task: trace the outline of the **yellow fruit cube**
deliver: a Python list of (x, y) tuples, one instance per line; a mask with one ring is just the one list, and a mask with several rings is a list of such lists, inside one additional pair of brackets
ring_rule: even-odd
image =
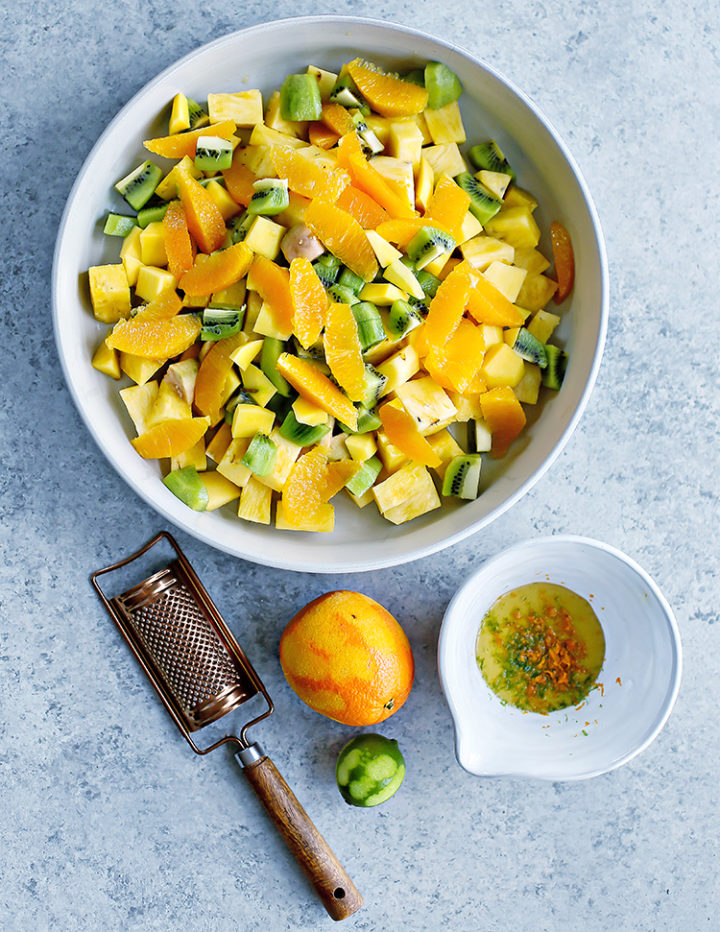
[(136, 385), (121, 389), (119, 393), (139, 436), (146, 431), (150, 423), (150, 417), (159, 393), (159, 384), (155, 381), (149, 381), (141, 385)]
[(540, 240), (540, 230), (532, 215), (530, 208), (526, 206), (517, 206), (502, 211), (489, 220), (484, 225), (485, 231), (492, 236), (498, 237), (516, 248), (534, 248)]
[(408, 294), (391, 283), (379, 283), (371, 282), (363, 286), (360, 292), (359, 297), (361, 301), (367, 301), (374, 304), (386, 306), (390, 305), (397, 300), (407, 300)]
[(278, 328), (269, 306), (265, 301), (263, 303), (254, 325), (254, 332), (261, 335), (266, 336), (283, 341), (287, 341), (291, 335), (291, 331), (283, 331)]
[(275, 419), (275, 414), (270, 410), (251, 403), (239, 403), (233, 411), (232, 434), (234, 438), (240, 437), (251, 438), (258, 432), (269, 435), (272, 429)]
[(247, 366), (243, 373), (243, 384), (245, 389), (251, 394), (258, 405), (264, 407), (277, 391), (274, 386), (263, 372), (256, 366), (251, 364)]
[(385, 268), (395, 261), (402, 257), (402, 253), (380, 235), (374, 230), (366, 230), (366, 235), (381, 267)]
[(252, 475), (251, 470), (241, 462), (247, 450), (250, 440), (245, 438), (232, 439), (217, 467), (217, 472), (239, 487), (243, 487)]
[(433, 169), (429, 161), (425, 158), (421, 157), (417, 173), (415, 188), (415, 207), (424, 214), (426, 211), (433, 193), (434, 193), (434, 174)]
[(512, 185), (507, 191), (504, 197), (502, 210), (518, 206), (527, 208), (532, 212), (537, 208), (538, 204), (537, 200), (529, 192), (514, 185)]
[(514, 392), (517, 398), (521, 403), (536, 404), (538, 399), (542, 375), (541, 369), (536, 365), (525, 362), (525, 369), (523, 377), (514, 389)]
[(208, 94), (208, 112), (211, 124), (231, 119), (239, 128), (250, 128), (263, 121), (263, 105), (261, 92), (256, 89), (235, 93), (214, 93)]
[(396, 391), (397, 396), (405, 409), (412, 417), (418, 430), (425, 436), (429, 435), (441, 430), (454, 420), (457, 413), (457, 409), (446, 392), (429, 376), (411, 380), (397, 386)]
[(378, 430), (376, 435), (377, 451), (380, 458), (386, 471), (392, 474), (409, 460), (408, 456), (391, 443), (384, 431)]
[(209, 500), (205, 511), (212, 511), (238, 498), (241, 493), (241, 489), (220, 473), (215, 470), (203, 473), (202, 480), (208, 493)]
[[(113, 348), (108, 347), (103, 338), (92, 359), (92, 366), (112, 378), (117, 380), (121, 378), (121, 371), (118, 351)], [(112, 331), (111, 327), (108, 334)]]
[(484, 342), (486, 349), (492, 346), (492, 345), (504, 342), (503, 328), (499, 326), (486, 324), (484, 325), (480, 325), (482, 332)]
[(482, 226), (475, 216), (468, 210), (461, 225), (460, 236), (456, 244), (460, 246), (475, 237), (482, 232)]
[(386, 377), (387, 381), (380, 396), (385, 396), (413, 377), (420, 369), (419, 355), (412, 345), (408, 345), (390, 357), (378, 366), (378, 371)]
[(332, 532), (334, 528), (334, 509), (329, 505), (325, 510), (321, 509), (317, 517), (313, 518), (304, 518), (300, 526), (288, 523), (285, 519), (281, 500), (277, 502), (276, 513), (276, 521), (275, 525), (277, 529), (299, 531), (326, 533)]
[(139, 270), (142, 265), (140, 245), (140, 240), (141, 228), (135, 225), (124, 239), (120, 252), (120, 256), (124, 266), (129, 285), (133, 287), (136, 283)]
[(451, 258), (451, 252), (444, 252), (429, 262), (425, 263), (422, 267), (438, 277), (442, 277)]
[(310, 426), (317, 426), (327, 424), (329, 420), (328, 413), (311, 402), (299, 396), (293, 403), (292, 407), (296, 420), (300, 423)]
[[(471, 420), (475, 420), (483, 415), (480, 403), (480, 395), (463, 395), (450, 391), (449, 396), (456, 408), (455, 422), (465, 422)], [(432, 438), (429, 439), (432, 445)]]
[(262, 348), (263, 342), (262, 338), (257, 340), (251, 340), (241, 346), (232, 353), (230, 358), (243, 373), (247, 368), (255, 359)]
[(276, 221), (284, 227), (289, 228), (303, 223), (304, 215), (311, 200), (290, 190), (288, 193), (289, 203), (286, 209), (275, 217)]
[(169, 419), (191, 419), (192, 415), (190, 404), (175, 391), (171, 384), (164, 380), (160, 385), (156, 400), (146, 420), (149, 427)]
[(417, 299), (422, 300), (425, 298), (424, 292), (417, 279), (409, 267), (398, 258), (392, 262), (384, 270), (383, 277), (388, 281)]
[(227, 423), (223, 422), (207, 446), (206, 453), (209, 458), (213, 460), (213, 462), (218, 463), (222, 460), (232, 440), (231, 426)]
[(241, 207), (230, 195), (227, 190), (214, 179), (205, 184), (205, 189), (212, 199), (226, 222), (232, 217), (240, 211)]
[(370, 432), (365, 434), (357, 434), (348, 436), (345, 441), (345, 445), (352, 459), (358, 462), (364, 462), (376, 453), (377, 449), (377, 445), (373, 436)]
[(429, 162), (434, 174), (434, 182), (435, 184), (442, 174), (446, 174), (453, 178), (467, 170), (467, 166), (456, 143), (452, 143), (429, 146), (423, 149), (423, 157)]
[(264, 216), (257, 216), (251, 225), (244, 241), (249, 248), (255, 253), (264, 256), (269, 259), (274, 260), (280, 252), (280, 243), (287, 230), (284, 226), (271, 220)]
[(187, 97), (183, 93), (179, 93), (174, 96), (169, 123), (169, 134), (174, 134), (190, 129), (190, 124), (189, 109)]
[(515, 250), (513, 246), (493, 237), (485, 235), (478, 235), (460, 245), (460, 250), (463, 258), (480, 271), (484, 271), (492, 262), (499, 261), (513, 264)]
[(345, 490), (354, 503), (360, 508), (362, 509), (375, 500), (372, 493), (372, 489), (368, 489), (362, 496), (358, 496), (351, 492), (346, 488)]
[(330, 94), (337, 80), (338, 75), (313, 65), (307, 66), (307, 73), (315, 76), (318, 82), (321, 99), (324, 102), (329, 100)]
[(502, 173), (485, 170), (481, 170), (474, 175), (479, 181), (499, 199), (502, 200), (509, 185), (512, 179), (510, 175)]
[(242, 491), (237, 515), (242, 519), (261, 524), (269, 525), (271, 521), (272, 490), (261, 483), (253, 476), (248, 481)]
[(441, 459), (441, 464), (435, 468), (436, 473), (443, 479), (447, 467), (451, 460), (456, 456), (463, 455), (464, 451), (446, 428), (428, 437), (428, 441), (434, 451)]
[(241, 280), (225, 289), (213, 293), (211, 297), (211, 302), (214, 307), (222, 308), (239, 309), (243, 307), (245, 303), (246, 291), (246, 283), (244, 279)]
[(373, 486), (372, 491), (379, 508), (385, 518), (395, 524), (403, 523), (439, 507), (441, 503), (429, 471), (424, 466), (408, 463), (380, 484)]
[(199, 472), (204, 472), (207, 468), (207, 461), (204, 438), (200, 438), (197, 443), (187, 450), (175, 457), (171, 457), (170, 464), (171, 472), (188, 466), (192, 466)]
[(541, 274), (549, 268), (551, 263), (544, 255), (534, 248), (524, 248), (522, 249), (516, 249), (513, 264), (526, 270), (530, 274)]
[(436, 110), (425, 109), (424, 115), (430, 135), (434, 144), (439, 145), (444, 144), (463, 143), (467, 140), (458, 103), (454, 101)]
[(178, 173), (183, 173), (187, 172), (194, 178), (200, 178), (203, 174), (201, 170), (195, 167), (194, 160), (185, 155), (178, 164), (177, 163), (159, 183), (154, 193), (165, 200), (171, 200), (177, 196), (177, 188), (176, 181)]
[(281, 491), (287, 481), (291, 468), (301, 452), (302, 447), (282, 437), (277, 427), (268, 435), (275, 445), (277, 450), (272, 471), (268, 476), (257, 477), (258, 481), (272, 490)]
[(503, 341), (490, 347), (486, 352), (480, 374), (489, 389), (505, 386), (514, 387), (522, 380), (525, 366), (522, 358)]
[(143, 265), (139, 270), (135, 290), (136, 295), (148, 303), (167, 289), (176, 289), (177, 285), (177, 280), (169, 271), (156, 267)]
[(88, 271), (91, 301), (95, 318), (106, 323), (113, 323), (130, 315), (131, 306), (129, 285), (127, 275), (123, 264), (90, 267)]
[(557, 283), (543, 275), (528, 275), (516, 299), (518, 304), (522, 307), (532, 311), (543, 309), (557, 289)]
[(120, 368), (126, 374), (138, 385), (144, 385), (155, 373), (163, 364), (165, 360), (155, 359), (149, 359), (122, 352), (120, 354)]
[(162, 221), (156, 221), (148, 224), (140, 233), (140, 243), (141, 261), (143, 265), (148, 266), (164, 267), (167, 266), (167, 258), (165, 246), (165, 229)]
[(482, 274), (489, 281), (512, 303), (517, 299), (527, 274), (525, 270), (494, 259)]
[(287, 135), (269, 127), (260, 121), (253, 128), (249, 142), (250, 146), (263, 147), (282, 146), (300, 149), (308, 145), (305, 141), (296, 137)]
[(416, 123), (408, 121), (391, 123), (387, 141), (387, 148), (389, 155), (419, 168), (422, 157), (421, 153), (423, 141), (423, 135)]
[(553, 332), (560, 322), (559, 316), (543, 310), (538, 310), (534, 315), (528, 324), (527, 328), (529, 332), (543, 343), (547, 343)]

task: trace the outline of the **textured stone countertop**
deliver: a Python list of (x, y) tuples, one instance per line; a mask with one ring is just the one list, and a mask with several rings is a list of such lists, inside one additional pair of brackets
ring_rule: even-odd
[[(716, 10), (678, 0), (658, 5), (639, 0), (477, 3), (321, 2), (280, 5), (125, 0), (100, 7), (85, 0), (7, 5), (0, 45), (3, 77), (0, 252), (3, 267), (0, 380), (0, 737), (0, 927), (4, 930), (318, 930), (330, 924), (228, 755), (195, 758), (174, 729), (87, 583), (90, 571), (135, 548), (159, 529), (161, 521), (111, 469), (77, 415), (59, 369), (50, 321), (50, 271), (57, 226), (73, 179), (103, 127), (129, 98), (166, 65), (213, 37), (275, 16), (335, 12), (406, 21), (479, 54), (526, 91), (568, 142), (592, 191), (607, 240), (611, 281), (609, 338), (597, 385), (579, 428), (551, 470), (522, 501), (482, 532), (445, 552), (402, 567), (356, 576), (302, 575), (241, 563), (180, 533), (179, 540), (265, 680), (278, 708), (257, 732), (366, 897), (365, 908), (345, 924), (356, 930), (640, 930), (717, 928), (720, 897), (717, 692), (720, 679), (718, 461), (720, 315), (718, 311), (720, 36)], [(684, 643), (684, 677), (677, 706), (665, 729), (645, 753), (614, 773), (576, 785), (472, 778), (455, 763), (451, 722), (438, 682), (435, 656), (440, 621), (454, 590), (484, 559), (521, 538), (560, 532), (591, 535), (627, 551), (656, 579), (676, 612)], [(360, 588), (399, 616), (411, 640), (417, 664), (416, 685), (404, 709), (384, 728), (406, 752), (409, 777), (389, 804), (371, 812), (347, 808), (334, 787), (334, 755), (352, 730), (317, 716), (298, 701), (283, 679), (276, 653), (285, 621), (311, 597), (338, 587)]]

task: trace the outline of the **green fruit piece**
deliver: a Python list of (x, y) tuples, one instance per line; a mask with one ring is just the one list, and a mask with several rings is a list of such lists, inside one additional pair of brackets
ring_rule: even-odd
[(244, 316), (244, 310), (224, 308), (209, 308), (203, 310), (202, 325), (200, 336), (201, 341), (215, 341), (235, 335), (241, 330)]
[(136, 210), (140, 210), (149, 200), (163, 176), (162, 170), (150, 160), (146, 160), (129, 174), (115, 184), (116, 191), (126, 200), (128, 204)]
[(209, 123), (209, 115), (206, 109), (194, 100), (187, 97), (189, 119), (190, 123), (190, 130), (195, 130)]
[(200, 171), (211, 172), (229, 169), (232, 163), (233, 147), (231, 141), (212, 135), (203, 135), (198, 138), (194, 160), (195, 167)]
[(437, 110), (457, 100), (461, 94), (463, 89), (461, 83), (453, 71), (441, 62), (430, 62), (425, 66), (424, 77), (424, 85), (428, 92), (427, 109)]
[(351, 310), (358, 328), (358, 335), (363, 353), (382, 342), (386, 337), (380, 314), (376, 306), (370, 302), (360, 301), (352, 305)]
[(173, 471), (163, 478), (163, 482), (170, 491), (187, 506), (196, 511), (205, 511), (209, 502), (209, 495), (206, 487), (194, 466), (188, 466)]
[(277, 338), (265, 336), (261, 350), (260, 363), (261, 370), (267, 377), (275, 388), (283, 397), (288, 398), (294, 395), (293, 389), (277, 368), (277, 361), (279, 357), (286, 349), (285, 343)]
[(358, 109), (365, 116), (370, 115), (370, 108), (349, 74), (347, 73), (338, 78), (329, 95), (329, 101), (338, 103), (347, 108), (354, 109)]
[(547, 365), (542, 374), (542, 384), (546, 387), (556, 391), (559, 390), (563, 382), (568, 362), (568, 354), (560, 348), (551, 344), (546, 344), (545, 346)]
[(443, 496), (452, 496), (470, 500), (477, 498), (479, 490), (479, 482), (482, 462), (480, 454), (459, 455), (453, 458), (446, 468), (443, 481), (442, 492)]
[(347, 268), (343, 268), (337, 280), (337, 284), (350, 289), (356, 295), (358, 295), (366, 283), (361, 277), (357, 275)]
[(153, 222), (158, 222), (162, 220), (169, 206), (169, 202), (159, 203), (155, 203), (140, 210), (137, 215), (137, 224), (143, 229)]
[(395, 337), (402, 337), (415, 328), (423, 323), (423, 319), (420, 313), (412, 306), (407, 302), (400, 299), (392, 303), (388, 318), (388, 329)]
[(502, 202), (477, 179), (467, 171), (458, 175), (454, 180), (470, 197), (469, 209), (479, 222), (484, 225), (501, 210)]
[(315, 76), (307, 73), (286, 76), (280, 91), (280, 109), (282, 119), (290, 121), (315, 121), (320, 118), (322, 107), (322, 102), (318, 82)]
[(285, 210), (289, 206), (288, 179), (263, 178), (253, 183), (254, 192), (247, 208), (247, 215), (263, 215), (270, 216), (278, 214)]
[(383, 803), (395, 793), (404, 780), (406, 768), (404, 758), (399, 749), (397, 741), (374, 733), (360, 734), (348, 742), (340, 752), (336, 766), (336, 781), (341, 794), (348, 804), (359, 807), (372, 807)]
[(332, 285), (328, 288), (328, 295), (337, 303), (352, 305), (358, 303), (359, 299), (353, 290), (347, 286), (341, 285), (339, 282)]
[(416, 265), (419, 270), (442, 254), (453, 250), (456, 244), (455, 239), (449, 234), (442, 230), (429, 226), (422, 226), (407, 244), (407, 255)]
[(130, 233), (133, 227), (138, 225), (136, 218), (128, 216), (109, 213), (107, 216), (103, 231), (107, 235), (124, 237)]
[(509, 164), (503, 152), (494, 140), (489, 140), (488, 142), (474, 146), (469, 150), (468, 155), (469, 159), (476, 170), (485, 170), (510, 175), (511, 179), (515, 179), (515, 173)]
[(268, 476), (272, 471), (277, 453), (277, 448), (274, 442), (265, 434), (259, 432), (252, 439), (241, 461), (251, 472), (260, 477)]
[(425, 73), (423, 69), (420, 68), (414, 69), (402, 76), (403, 80), (421, 87), (425, 87)]
[(363, 462), (360, 470), (347, 482), (345, 487), (352, 493), (359, 497), (366, 493), (373, 485), (382, 468), (382, 463), (377, 457), (373, 456)]
[(330, 428), (327, 424), (323, 424), (315, 426), (307, 425), (297, 421), (294, 413), (291, 408), (287, 413), (283, 422), (279, 430), (280, 435), (285, 439), (300, 446), (312, 446), (319, 442), (328, 432)]
[(328, 288), (336, 282), (341, 265), (340, 261), (337, 257), (327, 254), (317, 259), (313, 264), (313, 268), (320, 279), (324, 287)]

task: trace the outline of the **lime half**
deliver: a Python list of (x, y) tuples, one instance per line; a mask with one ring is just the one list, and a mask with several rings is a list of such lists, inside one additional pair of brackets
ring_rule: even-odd
[(372, 807), (383, 803), (395, 793), (403, 782), (405, 774), (405, 762), (396, 740), (386, 738), (378, 734), (370, 733), (357, 736), (349, 741), (340, 752), (336, 766), (336, 778), (339, 790), (348, 804), (360, 807)]

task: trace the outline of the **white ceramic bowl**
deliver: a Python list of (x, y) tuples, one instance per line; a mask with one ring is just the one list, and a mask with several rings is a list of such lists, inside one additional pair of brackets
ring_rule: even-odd
[[(457, 759), (468, 772), (483, 776), (511, 775), (556, 780), (578, 780), (609, 772), (630, 760), (651, 743), (667, 721), (678, 694), (681, 672), (681, 642), (674, 614), (653, 580), (633, 560), (611, 546), (582, 537), (559, 536), (530, 540), (511, 547), (485, 563), (458, 591), (446, 611), (439, 639), (438, 663), (441, 682), (454, 721)], [(484, 614), (499, 597), (517, 586), (540, 580), (563, 585), (589, 600), (601, 622), (606, 640), (606, 657), (598, 680), (604, 688), (593, 690), (582, 707), (565, 709), (545, 716), (521, 711), (501, 702), (487, 685), (477, 665), (475, 654), (477, 632)]]
[[(360, 571), (406, 562), (439, 550), (483, 527), (517, 501), (554, 461), (577, 424), (595, 380), (603, 348), (607, 313), (607, 278), (605, 250), (594, 206), (578, 169), (563, 142), (526, 96), (487, 65), (456, 47), (402, 26), (358, 18), (306, 17), (255, 26), (214, 41), (177, 62), (143, 88), (111, 122), (87, 158), (69, 198), (58, 235), (53, 274), (54, 324), (59, 355), (70, 390), (86, 425), (108, 459), (133, 489), (169, 521), (218, 549), (261, 563), (295, 570), (333, 572)], [(118, 261), (118, 240), (101, 234), (104, 212), (122, 205), (112, 185), (145, 156), (141, 140), (165, 133), (169, 101), (180, 89), (200, 100), (209, 92), (258, 87), (265, 93), (278, 87), (287, 73), (305, 68), (309, 62), (331, 69), (361, 54), (393, 69), (413, 67), (430, 59), (441, 59), (458, 74), (465, 88), (461, 104), (469, 141), (496, 137), (515, 168), (521, 183), (539, 198), (538, 221), (546, 232), (552, 219), (561, 219), (571, 233), (578, 267), (571, 309), (556, 332), (571, 356), (562, 392), (548, 403), (501, 464), (489, 464), (486, 489), (475, 503), (449, 505), (398, 528), (388, 523), (371, 507), (359, 511), (345, 496), (338, 496), (336, 530), (330, 535), (284, 532), (238, 520), (230, 508), (202, 515), (189, 510), (160, 483), (158, 463), (141, 460), (128, 441), (135, 433), (118, 395), (118, 385), (91, 368), (90, 359), (105, 330), (91, 315), (85, 275), (88, 266)], [(540, 246), (549, 254), (550, 246), (546, 236)]]

